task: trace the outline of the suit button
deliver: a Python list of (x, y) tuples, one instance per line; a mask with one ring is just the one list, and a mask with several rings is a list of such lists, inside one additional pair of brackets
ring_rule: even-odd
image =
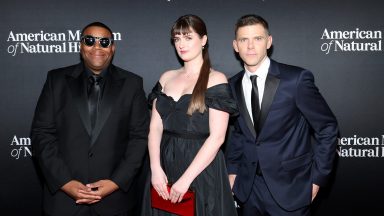
[(260, 146), (260, 144), (262, 143), (258, 142), (257, 141), (256, 146)]
[(89, 154), (90, 159), (93, 155), (93, 153), (89, 153)]

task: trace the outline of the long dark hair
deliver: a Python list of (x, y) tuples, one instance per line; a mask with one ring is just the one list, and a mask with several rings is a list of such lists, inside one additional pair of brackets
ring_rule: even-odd
[[(202, 51), (203, 59), (203, 63), (199, 75), (198, 79), (192, 93), (192, 97), (188, 109), (187, 114), (192, 115), (193, 112), (198, 111), (202, 113), (206, 110), (205, 99), (205, 93), (207, 88), (211, 66), (208, 50), (208, 39)], [(171, 30), (171, 35), (173, 39), (177, 35), (184, 35), (190, 33), (192, 28), (201, 38), (205, 35), (207, 36), (206, 26), (203, 20), (199, 17), (195, 15), (188, 14), (180, 17), (176, 21)]]

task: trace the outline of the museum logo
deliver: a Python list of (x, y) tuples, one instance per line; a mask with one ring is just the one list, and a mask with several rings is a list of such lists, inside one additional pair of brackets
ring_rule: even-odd
[(32, 156), (31, 141), (31, 139), (27, 137), (25, 138), (21, 137), (17, 137), (15, 134), (11, 139), (10, 144), (11, 148), (10, 152), (10, 156), (16, 160), (24, 158), (28, 158)]
[(361, 137), (354, 135), (350, 137), (343, 137), (339, 138), (339, 144), (338, 142), (337, 152), (340, 157), (357, 158), (377, 158), (384, 157), (384, 135), (376, 137)]
[[(11, 56), (14, 56), (22, 54), (46, 54), (59, 53), (57, 54), (66, 53), (79, 53), (80, 49), (81, 30), (68, 30), (65, 32), (55, 33), (49, 32), (41, 31), (34, 33), (18, 33), (11, 31), (9, 33), (7, 39), (8, 44), (7, 51)], [(116, 42), (122, 39), (120, 31), (112, 34)]]
[(373, 52), (382, 51), (382, 31), (378, 30), (362, 30), (358, 28), (348, 31), (336, 30), (332, 30), (325, 28), (322, 33), (321, 37), (322, 43), (320, 48), (325, 54), (329, 54), (331, 52)]

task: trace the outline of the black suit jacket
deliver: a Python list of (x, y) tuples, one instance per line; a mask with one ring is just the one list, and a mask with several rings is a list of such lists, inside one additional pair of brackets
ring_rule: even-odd
[[(232, 92), (239, 105), (240, 114), (234, 123), (235, 129), (231, 136), (227, 151), (227, 159), (228, 173), (237, 175), (233, 189), (236, 196), (244, 202), (249, 198), (254, 180), (258, 162), (269, 190), (276, 201), (282, 208), (292, 211), (310, 204), (311, 198), (312, 184), (325, 186), (330, 176), (336, 151), (338, 128), (336, 119), (315, 85), (313, 76), (311, 72), (302, 68), (283, 64), (271, 60), (271, 62), (266, 81), (261, 108), (261, 114), (258, 134), (254, 129), (252, 121), (246, 107), (243, 93), (242, 82), (244, 71), (237, 74), (229, 80)], [(312, 135), (316, 142), (311, 142)]]
[(110, 65), (104, 88), (102, 99), (99, 106), (99, 112), (94, 131), (91, 135), (91, 127), (88, 113), (86, 88), (83, 75), (84, 67), (82, 63), (75, 65), (50, 71), (37, 104), (31, 132), (33, 154), (37, 161), (45, 180), (43, 202), (45, 212), (50, 215), (73, 215), (81, 205), (76, 205), (74, 200), (59, 189), (70, 180), (77, 180), (85, 184), (104, 179), (110, 179), (118, 185), (119, 189), (94, 205), (95, 211), (102, 215), (110, 215), (131, 210), (135, 195), (131, 187), (140, 168), (147, 149), (147, 139), (149, 124), (149, 114), (142, 82), (142, 78), (130, 72), (125, 71), (113, 65)]

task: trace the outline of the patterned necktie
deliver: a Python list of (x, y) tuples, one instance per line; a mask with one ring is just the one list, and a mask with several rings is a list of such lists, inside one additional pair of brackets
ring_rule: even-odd
[(257, 75), (252, 75), (250, 77), (252, 84), (251, 98), (252, 112), (254, 127), (256, 132), (258, 132), (258, 123), (260, 114), (259, 97), (258, 89), (257, 84)]
[(88, 109), (90, 117), (91, 122), (91, 126), (92, 130), (93, 131), (97, 118), (98, 108), (100, 97), (100, 85), (102, 78), (102, 77), (95, 75), (93, 75), (89, 77), (89, 81), (88, 100)]

